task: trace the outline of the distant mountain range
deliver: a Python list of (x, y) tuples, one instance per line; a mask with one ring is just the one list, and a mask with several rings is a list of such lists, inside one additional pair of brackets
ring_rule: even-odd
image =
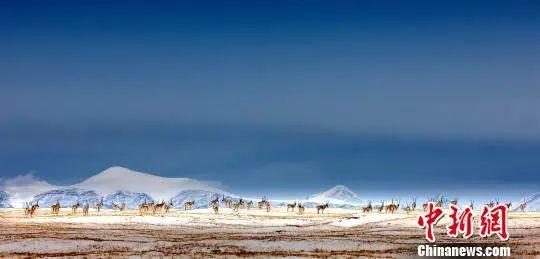
[[(207, 207), (211, 200), (219, 196), (220, 201), (224, 197), (230, 197), (236, 202), (240, 197), (219, 188), (210, 183), (187, 178), (172, 178), (162, 177), (146, 173), (138, 172), (122, 167), (113, 166), (87, 179), (80, 183), (68, 186), (57, 186), (51, 185), (46, 182), (33, 179), (18, 179), (4, 182), (0, 189), (0, 207), (14, 207), (19, 208), (24, 206), (25, 202), (39, 202), (41, 206), (47, 207), (59, 201), (64, 208), (77, 203), (82, 205), (87, 204), (93, 205), (102, 200), (105, 208), (111, 208), (113, 203), (120, 204), (125, 200), (127, 208), (136, 208), (141, 202), (172, 202), (175, 208), (183, 208), (183, 202), (190, 200), (195, 201), (195, 208), (202, 208)], [(338, 207), (347, 208), (364, 206), (366, 202), (344, 185), (338, 185), (327, 190), (295, 201), (302, 203), (309, 208), (320, 204), (329, 203), (330, 207)], [(528, 211), (540, 211), (540, 192), (527, 198)], [(281, 206), (291, 202), (283, 200), (270, 200), (273, 205)], [(259, 199), (251, 199), (255, 202)]]

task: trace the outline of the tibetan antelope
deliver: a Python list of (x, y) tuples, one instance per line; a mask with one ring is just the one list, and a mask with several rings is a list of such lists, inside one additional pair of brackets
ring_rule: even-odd
[(512, 202), (511, 201), (504, 204), (506, 205), (508, 209), (512, 206)]
[(56, 203), (51, 206), (51, 210), (53, 215), (58, 215), (60, 210), (60, 203), (58, 202)]
[(156, 214), (157, 211), (162, 211), (165, 206), (165, 202), (163, 200), (162, 202), (154, 205), (153, 208), (153, 214)]
[(146, 202), (146, 200), (143, 202), (145, 203), (139, 204), (139, 211), (142, 216), (143, 214), (148, 212), (150, 210), (151, 206), (151, 205)]
[(288, 213), (289, 209), (292, 209), (292, 212), (294, 212), (294, 210), (297, 205), (296, 200), (295, 202), (291, 204), (287, 204), (287, 211)]
[(25, 207), (24, 212), (25, 210), (25, 216), (29, 216), (30, 211), (30, 207), (28, 202), (25, 202)]
[(253, 202), (251, 199), (248, 203), (247, 201), (247, 208), (248, 210), (253, 207)]
[(469, 206), (470, 209), (473, 210), (474, 210), (474, 200), (471, 200)]
[(260, 199), (262, 200), (258, 202), (258, 209), (262, 209), (264, 204), (265, 206), (267, 202), (267, 200), (266, 196), (264, 196)]
[(408, 214), (412, 211), (411, 206), (410, 204), (406, 203), (405, 212)]
[(71, 207), (72, 209), (72, 214), (75, 215), (77, 210), (80, 205), (78, 201), (77, 203), (72, 205)]
[(271, 208), (271, 205), (269, 201), (264, 202), (266, 203), (266, 211), (269, 212), (270, 212)]
[(527, 204), (524, 198), (523, 200), (520, 204), (519, 207), (521, 211), (521, 212), (525, 212), (525, 211)]
[(422, 209), (423, 211), (427, 211), (428, 209), (428, 205), (430, 202), (434, 202), (434, 198), (429, 198), (427, 202), (422, 204)]
[(96, 203), (95, 207), (96, 207), (98, 214), (103, 206), (103, 198), (101, 198), (100, 202)]
[(124, 211), (126, 207), (126, 203), (125, 200), (122, 200), (122, 201), (121, 205), (119, 209), (120, 211)]
[(436, 203), (436, 207), (442, 208), (444, 204), (444, 195), (442, 194), (441, 193)]
[(381, 200), (381, 205), (379, 206), (378, 211), (379, 213), (383, 213), (381, 212), (383, 211), (385, 207), (384, 203), (384, 199), (382, 202)]
[(492, 201), (488, 202), (490, 203), (483, 204), (486, 206), (490, 208), (494, 206), (496, 204)]
[(191, 201), (186, 201), (185, 200), (184, 205), (186, 211), (189, 207), (190, 210), (195, 203), (195, 201), (193, 200), (189, 200)]
[(457, 206), (458, 202), (458, 198), (455, 198), (451, 200), (450, 203), (451, 204), (455, 206)]
[(385, 213), (389, 213), (388, 212), (393, 210), (395, 205), (394, 206), (394, 201), (392, 198), (391, 203), (391, 204), (386, 205), (385, 208)]
[(27, 203), (27, 208), (25, 210), (26, 215), (32, 217), (35, 213), (36, 211), (39, 207), (39, 201), (36, 201), (36, 204), (29, 206)]
[(412, 204), (410, 206), (411, 211), (415, 211), (416, 210), (417, 202), (416, 204), (417, 198), (418, 197), (414, 197), (413, 200)]
[(219, 210), (219, 198), (215, 198), (217, 199), (212, 200), (210, 204), (210, 206), (213, 210), (215, 214), (218, 214)]
[(394, 213), (398, 210), (399, 206), (399, 200), (397, 204), (394, 204), (393, 200), (392, 199), (392, 203), (385, 208), (386, 213), (387, 212)]
[(119, 208), (117, 204), (113, 201), (112, 204), (112, 209), (115, 210)]
[(305, 210), (305, 206), (300, 203), (298, 205), (298, 213), (300, 214), (304, 214)]
[(232, 198), (229, 197), (225, 198), (225, 195), (223, 195), (222, 200), (227, 208), (231, 208), (233, 203), (233, 202)]
[(318, 215), (320, 211), (323, 215), (324, 214), (324, 210), (329, 207), (329, 202), (325, 202), (327, 203), (323, 205), (318, 205), (316, 206), (317, 212)]
[(367, 206), (362, 208), (363, 212), (366, 213), (370, 213), (372, 210), (372, 206), (371, 201), (368, 201), (368, 202)]
[(89, 205), (87, 202), (83, 207), (83, 215), (86, 216), (88, 215), (89, 209)]
[(167, 213), (168, 213), (171, 208), (173, 207), (173, 202), (171, 198), (169, 202), (169, 203), (164, 205), (164, 212)]
[(243, 199), (239, 199), (239, 201), (238, 202), (233, 204), (233, 211), (238, 212), (241, 207), (243, 204)]

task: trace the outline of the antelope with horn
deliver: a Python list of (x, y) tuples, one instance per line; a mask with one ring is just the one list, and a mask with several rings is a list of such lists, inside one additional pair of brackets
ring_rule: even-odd
[(474, 210), (474, 200), (471, 200), (469, 206), (470, 209), (473, 210)]
[(39, 207), (39, 200), (35, 202), (37, 203), (35, 204), (30, 206), (29, 209), (27, 206), (26, 212), (27, 210), (27, 215), (31, 217), (33, 216)]
[(53, 215), (58, 215), (60, 210), (60, 204), (58, 200), (57, 203), (56, 203), (51, 206), (51, 210)]
[(163, 202), (154, 205), (153, 208), (153, 214), (156, 214), (157, 211), (162, 211), (165, 205), (165, 201), (161, 201)]
[(270, 212), (271, 208), (271, 205), (269, 201), (268, 200), (264, 203), (266, 203), (266, 211), (269, 212)]
[(263, 207), (263, 205), (265, 205), (267, 201), (267, 200), (266, 196), (264, 196), (260, 199), (262, 200), (258, 202), (258, 209), (262, 209)]
[(248, 210), (253, 207), (253, 202), (251, 199), (248, 203), (247, 201), (247, 208)]
[(411, 211), (415, 211), (416, 210), (417, 202), (416, 204), (417, 198), (418, 197), (414, 197), (413, 200), (412, 204), (410, 206)]
[(444, 204), (444, 195), (442, 194), (441, 193), (437, 201), (436, 206), (437, 207), (442, 208)]
[(83, 207), (83, 215), (86, 216), (87, 216), (89, 211), (89, 207), (90, 207), (88, 203), (86, 203)]
[(231, 208), (233, 203), (233, 202), (232, 198), (228, 197), (226, 199), (224, 193), (222, 199), (222, 200), (227, 208)]
[(512, 202), (511, 201), (506, 203), (505, 204), (508, 209), (510, 209), (511, 205), (512, 207)]
[(289, 209), (292, 209), (292, 212), (294, 212), (294, 210), (297, 205), (296, 200), (295, 202), (291, 204), (287, 204), (287, 211), (288, 213)]
[(392, 198), (391, 203), (391, 204), (386, 205), (385, 208), (385, 213), (387, 213), (393, 209), (395, 205), (394, 206), (394, 201)]
[(398, 200), (397, 204), (394, 204), (393, 199), (392, 202), (390, 205), (389, 204), (386, 210), (388, 211), (386, 212), (395, 213), (397, 211), (400, 205), (400, 201)]
[(191, 201), (186, 201), (185, 200), (184, 205), (186, 211), (189, 207), (190, 210), (195, 203), (195, 201), (193, 200), (189, 200)]
[(407, 215), (408, 214), (412, 211), (411, 206), (410, 204), (406, 203), (405, 211)]
[(103, 196), (100, 201), (101, 202), (96, 203), (95, 207), (96, 207), (98, 214), (103, 206)]
[(121, 205), (119, 209), (120, 211), (124, 211), (126, 207), (126, 204), (125, 199), (123, 199)]
[(115, 210), (119, 208), (117, 204), (113, 201), (112, 202), (112, 209)]
[(71, 207), (72, 209), (72, 214), (75, 215), (77, 210), (80, 205), (78, 201), (77, 202), (77, 203), (72, 205)]
[(372, 210), (372, 206), (371, 201), (368, 201), (368, 202), (367, 206), (362, 208), (363, 212), (366, 213), (370, 213)]
[(242, 198), (240, 198), (238, 202), (233, 204), (233, 211), (238, 212), (241, 207), (242, 206), (244, 202)]
[(521, 212), (525, 212), (525, 211), (527, 204), (525, 199), (524, 197), (522, 201), (519, 206), (519, 207), (521, 211)]
[(305, 210), (305, 206), (300, 203), (298, 205), (298, 213), (300, 214), (304, 214)]
[(383, 211), (385, 207), (384, 203), (384, 199), (382, 202), (381, 200), (381, 205), (379, 206), (378, 211), (379, 213), (383, 213), (381, 212)]
[(329, 207), (329, 203), (327, 200), (326, 204), (321, 205), (317, 205), (316, 207), (317, 211), (317, 214), (319, 214), (319, 212), (323, 214), (324, 214), (324, 210)]
[(450, 203), (451, 204), (455, 206), (457, 206), (458, 202), (458, 198), (455, 198), (451, 200)]
[(141, 204), (139, 204), (139, 211), (142, 216), (143, 214), (148, 212), (151, 207), (150, 203), (149, 205), (145, 199), (144, 202)]
[(30, 212), (30, 206), (28, 202), (25, 202), (25, 207), (24, 212), (25, 210), (25, 216), (29, 216)]
[(215, 214), (218, 214), (219, 210), (219, 197), (216, 197), (215, 199), (211, 201), (210, 206), (213, 210)]
[(422, 204), (422, 207), (423, 211), (427, 211), (428, 209), (428, 205), (430, 202), (434, 202), (434, 198), (429, 198), (427, 202)]
[(173, 201), (171, 198), (168, 204), (165, 204), (164, 208), (164, 212), (166, 213), (170, 212), (169, 211), (173, 206)]

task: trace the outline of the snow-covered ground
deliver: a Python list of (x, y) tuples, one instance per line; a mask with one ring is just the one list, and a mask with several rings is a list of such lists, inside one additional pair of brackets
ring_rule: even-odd
[[(285, 207), (275, 207), (270, 211), (254, 209), (235, 211), (222, 207), (216, 216), (210, 209), (178, 210), (174, 209), (167, 214), (161, 213), (140, 215), (138, 210), (117, 211), (108, 209), (98, 212), (91, 209), (89, 216), (83, 216), (80, 210), (75, 216), (69, 209), (62, 209), (59, 215), (51, 215), (49, 208), (39, 209), (34, 217), (26, 217), (21, 209), (0, 209), (0, 236), (10, 238), (0, 238), (0, 257), (22, 256), (26, 257), (71, 256), (106, 257), (111, 256), (146, 256), (150, 257), (169, 256), (222, 257), (247, 256), (283, 256), (304, 257), (323, 256), (354, 257), (365, 256), (369, 257), (408, 256), (415, 255), (418, 243), (423, 241), (423, 231), (416, 226), (416, 214), (398, 213), (394, 214), (362, 213), (358, 210), (339, 208), (330, 208), (318, 215), (315, 209), (309, 208), (301, 216), (297, 211), (288, 213)], [(540, 213), (520, 213), (512, 212), (509, 217), (512, 251), (513, 255), (538, 254), (540, 241)], [(436, 229), (436, 236), (443, 242), (453, 242), (494, 243), (496, 239), (483, 239), (475, 238), (468, 240), (449, 238), (444, 234), (446, 221), (442, 220)]]

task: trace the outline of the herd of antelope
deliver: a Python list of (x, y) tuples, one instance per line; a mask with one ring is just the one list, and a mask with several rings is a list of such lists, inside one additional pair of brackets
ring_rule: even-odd
[[(458, 205), (458, 200), (457, 198), (447, 201), (442, 194), (435, 198), (431, 198), (426, 202), (422, 204), (421, 208), (423, 211), (427, 211), (430, 202), (435, 204), (435, 206), (441, 208), (447, 204)], [(380, 205), (376, 208), (379, 213), (394, 213), (399, 210), (400, 205), (400, 201), (398, 199), (396, 202), (392, 199), (391, 204), (385, 204), (385, 201), (381, 201)], [(410, 203), (406, 203), (403, 209), (407, 214), (416, 211), (417, 205), (417, 198), (413, 197)], [(369, 200), (367, 206), (362, 208), (363, 213), (368, 213), (372, 212), (374, 208)], [(485, 204), (486, 206), (491, 207), (501, 204), (498, 198)], [(519, 205), (519, 210), (524, 213), (527, 205), (527, 204), (524, 198)], [(474, 210), (474, 201), (471, 200), (467, 206)], [(510, 209), (512, 206), (512, 202), (508, 202), (504, 204)]]
[[(242, 209), (250, 210), (253, 206), (253, 201), (240, 198), (236, 202), (230, 197), (223, 196), (220, 201), (218, 194), (214, 196), (209, 205), (215, 214), (219, 213), (220, 204), (236, 212)], [(159, 203), (145, 201), (137, 206), (141, 215), (150, 214), (155, 215), (159, 213), (167, 214), (173, 206), (173, 201), (172, 199), (167, 203), (163, 201)], [(390, 203), (385, 204), (382, 200), (379, 206), (373, 206), (371, 201), (368, 201), (367, 206), (361, 208), (363, 213), (371, 213), (374, 209), (380, 213), (396, 213), (400, 207), (400, 200), (396, 200), (392, 199)], [(455, 198), (449, 201), (441, 194), (436, 198), (431, 198), (421, 205), (421, 210), (426, 211), (430, 202), (435, 204), (436, 207), (442, 207), (446, 204), (458, 205), (458, 199)], [(294, 212), (297, 207), (297, 214), (304, 214), (305, 210), (305, 205), (295, 201), (296, 202), (286, 204), (287, 212)], [(269, 213), (271, 210), (271, 204), (267, 197), (263, 196), (257, 203), (257, 208), (260, 210), (264, 209)], [(25, 215), (32, 217), (36, 212), (39, 207), (39, 200), (34, 204), (26, 202)], [(405, 203), (405, 205), (402, 209), (408, 214), (417, 210), (417, 198), (413, 197), (409, 203)], [(126, 203), (123, 199), (120, 205), (113, 201), (111, 205), (112, 209), (122, 211), (126, 210)], [(60, 202), (51, 205), (51, 215), (59, 215), (61, 207)], [(197, 203), (193, 200), (188, 200), (183, 202), (184, 210), (192, 209)], [(324, 204), (316, 205), (317, 214), (323, 213), (329, 206), (329, 201)], [(82, 205), (78, 202), (71, 205), (71, 215), (76, 215), (78, 208)], [(98, 214), (104, 206), (103, 198), (98, 202), (94, 206)], [(86, 203), (82, 208), (83, 216), (89, 215), (90, 204)], [(524, 198), (518, 207), (521, 212), (525, 212), (527, 204)], [(501, 204), (498, 198), (484, 205), (491, 207)], [(467, 206), (474, 210), (474, 201), (471, 201)], [(509, 202), (504, 204), (510, 209), (513, 203)]]

